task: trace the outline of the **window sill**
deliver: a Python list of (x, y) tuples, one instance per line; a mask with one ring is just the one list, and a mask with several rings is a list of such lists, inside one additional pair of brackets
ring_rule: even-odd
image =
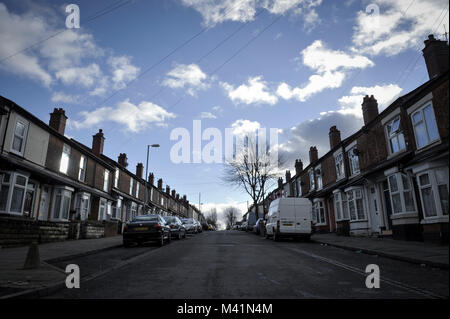
[(350, 221), (350, 219), (336, 219), (336, 222), (341, 222)]
[(398, 156), (406, 152), (407, 150), (407, 148), (404, 149), (399, 151), (395, 153), (391, 153), (387, 156), (386, 160), (389, 160)]
[(441, 216), (425, 217), (426, 218), (421, 221), (421, 224), (427, 224), (444, 223), (448, 223), (449, 221), (449, 216), (447, 215), (444, 216)]
[(434, 141), (420, 148), (417, 148), (415, 152), (415, 154), (417, 154), (425, 151), (431, 148), (440, 144), (441, 144), (441, 140), (440, 139), (435, 141)]
[(367, 222), (368, 222), (368, 219), (363, 219), (359, 220), (350, 220), (350, 223)]
[(416, 212), (403, 212), (399, 213), (392, 213), (391, 217), (391, 221), (392, 220), (403, 218), (416, 218), (418, 217), (418, 213)]
[(317, 223), (313, 225), (317, 227), (318, 226), (327, 226), (327, 224), (325, 223)]

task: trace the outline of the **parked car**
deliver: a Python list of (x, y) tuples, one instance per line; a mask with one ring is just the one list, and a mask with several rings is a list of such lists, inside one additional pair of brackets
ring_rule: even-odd
[(189, 234), (197, 234), (198, 232), (197, 226), (194, 219), (190, 218), (184, 218), (181, 220), (186, 230), (186, 233)]
[(200, 233), (203, 231), (201, 223), (199, 221), (195, 220), (195, 221), (197, 228), (197, 232)]
[(309, 199), (303, 198), (279, 198), (271, 202), (267, 217), (268, 219), (266, 225), (266, 238), (271, 237), (276, 241), (283, 237), (296, 238), (304, 238), (308, 240), (310, 238), (312, 231), (311, 227), (312, 205)]
[(247, 230), (248, 225), (247, 221), (246, 221), (242, 223), (240, 227), (240, 230), (245, 231)]
[(128, 222), (124, 227), (123, 234), (123, 243), (124, 247), (130, 247), (133, 243), (140, 244), (151, 241), (157, 242), (162, 247), (166, 242), (170, 244), (171, 238), (170, 227), (166, 223), (164, 219), (161, 215), (155, 214), (151, 215), (144, 215), (135, 217), (132, 221)]
[(202, 228), (204, 231), (208, 231), (209, 230), (209, 226), (210, 226), (207, 222), (203, 222), (202, 224), (201, 222)]
[(167, 216), (163, 217), (168, 225), (169, 225), (171, 233), (171, 237), (174, 238), (179, 239), (186, 238), (186, 229), (181, 220), (176, 216)]
[(264, 220), (263, 218), (259, 218), (256, 222), (254, 227), (253, 228), (253, 232), (255, 232), (258, 236), (260, 233), (260, 224), (264, 225)]

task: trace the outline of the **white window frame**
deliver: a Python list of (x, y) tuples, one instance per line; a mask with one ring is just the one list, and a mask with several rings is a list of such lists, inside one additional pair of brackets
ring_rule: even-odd
[(140, 184), (138, 180), (136, 183), (136, 188), (135, 197), (138, 198), (139, 198)]
[(110, 174), (109, 170), (105, 169), (104, 170), (104, 178), (103, 191), (108, 192), (109, 186), (109, 180)]
[(129, 193), (131, 195), (133, 194), (134, 180), (131, 176), (130, 178)]
[(118, 188), (119, 180), (120, 173), (120, 169), (118, 168), (115, 169), (114, 180), (114, 187), (117, 188)]
[(320, 165), (316, 167), (315, 166), (314, 173), (316, 177), (316, 186), (317, 190), (321, 190), (323, 188), (323, 184), (322, 171), (321, 165)]
[[(53, 192), (52, 201), (51, 221), (68, 221), (70, 216), (70, 209), (73, 189), (69, 189), (65, 187), (56, 187)], [(68, 198), (67, 216), (65, 218), (64, 215), (65, 215), (63, 210), (64, 206), (64, 202), (65, 198)], [(57, 197), (59, 193), (61, 193), (61, 197), (60, 206), (56, 208), (56, 197)], [(58, 216), (56, 216), (56, 212), (58, 212)]]
[[(350, 221), (355, 222), (367, 221), (367, 213), (365, 205), (364, 191), (362, 187), (352, 187), (345, 190), (345, 193), (348, 205), (348, 210)], [(361, 207), (363, 211), (363, 216), (364, 217), (360, 218), (358, 209), (357, 200), (361, 200)], [(350, 206), (351, 208), (351, 204), (353, 204), (355, 211), (355, 218), (352, 217), (351, 211)], [(356, 196), (359, 192), (360, 196)]]
[(80, 160), (79, 168), (79, 172), (78, 177), (79, 181), (84, 182), (85, 182), (86, 175), (87, 161), (87, 157), (83, 155), (81, 155)]
[(334, 154), (335, 165), (336, 173), (337, 180), (341, 180), (341, 179), (345, 178), (346, 174), (345, 173), (345, 169), (344, 154), (341, 150), (340, 152)]
[[(107, 200), (104, 198), (100, 198), (99, 201), (98, 216), (98, 220), (101, 221), (106, 220), (107, 218)], [(102, 211), (103, 209), (103, 213)]]
[[(417, 109), (413, 111), (410, 115), (411, 123), (413, 128), (416, 145), (417, 150), (420, 150), (440, 141), (440, 138), (439, 129), (437, 125), (434, 109), (432, 101), (429, 101)], [(430, 135), (430, 128), (428, 128), (428, 125), (426, 119), (425, 121), (425, 116), (424, 109), (428, 107), (430, 107), (431, 111), (431, 114), (433, 118), (431, 119), (434, 123), (436, 128), (437, 138), (431, 140)], [(416, 131), (416, 126), (417, 126), (422, 123), (423, 123), (425, 129), (426, 135), (428, 141), (425, 145), (421, 146), (418, 145), (418, 137)], [(417, 114), (420, 113), (422, 118), (419, 122), (415, 123), (413, 119), (415, 114), (416, 115)]]
[(118, 197), (116, 201), (112, 208), (112, 212), (111, 219), (118, 220), (120, 220), (121, 217), (120, 214), (122, 206), (122, 202), (123, 198), (122, 197)]
[(326, 216), (325, 203), (324, 199), (315, 199), (313, 205), (313, 220), (316, 226), (322, 226), (326, 225)]
[[(406, 144), (404, 136), (403, 131), (401, 128), (401, 120), (402, 120), (400, 115), (397, 115), (392, 119), (387, 122), (384, 126), (385, 135), (387, 143), (388, 151), (390, 155), (394, 155), (402, 152), (406, 150)], [(393, 145), (393, 141), (396, 141), (397, 144), (399, 149), (398, 150), (394, 152)], [(389, 128), (393, 128), (394, 123), (396, 122), (398, 121), (397, 127), (398, 128), (394, 130), (395, 131), (389, 130)], [(401, 144), (401, 139), (403, 142), (402, 146)]]
[[(65, 144), (64, 143), (63, 148), (61, 155), (59, 171), (60, 172), (67, 175), (67, 174), (69, 170), (70, 162), (71, 148), (69, 145)], [(67, 160), (67, 165), (65, 165), (65, 163)]]
[[(357, 145), (353, 145), (347, 152), (347, 155), (349, 160), (350, 174), (351, 176), (355, 176), (359, 174), (360, 174), (360, 169), (359, 156), (354, 154), (354, 150), (358, 150), (358, 146)], [(355, 163), (357, 163), (357, 168), (355, 168)]]
[[(81, 192), (74, 195), (76, 196), (75, 203), (75, 209), (77, 213), (77, 216), (80, 216), (80, 220), (83, 221), (88, 219), (89, 218), (90, 206), (91, 202), (90, 201), (90, 193)], [(81, 204), (82, 200), (87, 202), (86, 212), (83, 212), (84, 209)]]
[[(412, 181), (410, 175), (399, 172), (395, 172), (395, 173), (388, 175), (387, 178), (391, 203), (392, 211), (392, 215), (396, 215), (404, 213), (417, 213), (417, 205), (415, 197), (414, 192)], [(405, 193), (409, 193), (413, 201), (414, 210), (407, 210), (406, 207)], [(393, 196), (397, 195), (400, 197), (401, 207), (401, 211), (396, 213)], [(393, 176), (395, 176), (397, 187), (396, 191), (393, 190), (392, 179)], [(406, 189), (402, 178), (406, 178), (409, 185), (409, 189)]]
[(314, 170), (312, 169), (311, 168), (308, 172), (310, 187), (310, 191), (311, 191), (315, 190), (316, 186), (315, 181)]
[[(15, 121), (13, 130), (12, 135), (10, 150), (10, 152), (20, 156), (24, 156), (25, 147), (26, 145), (27, 137), (29, 126), (29, 121), (26, 120), (19, 116), (18, 115)], [(18, 151), (13, 148), (14, 146), (14, 140), (16, 136), (21, 139), (22, 139), (21, 149)], [(24, 127), (24, 132), (22, 136), (18, 135), (16, 135), (16, 130), (18, 122), (25, 126)]]
[[(0, 175), (2, 176), (0, 183), (0, 191), (4, 191), (3, 189), (4, 185), (8, 185), (8, 191), (6, 203), (5, 210), (1, 210), (0, 213), (4, 213), (19, 216), (24, 214), (23, 209), (24, 209), (24, 205), (29, 179), (27, 175), (16, 172), (0, 171)], [(19, 188), (23, 190), (23, 193), (20, 212), (15, 212), (11, 211), (12, 198), (14, 193), (15, 188)], [(17, 177), (25, 178), (25, 185), (17, 184)], [(4, 182), (4, 177), (7, 173), (9, 176), (9, 182)]]
[[(336, 191), (332, 193), (334, 194), (333, 199), (335, 211), (335, 215), (336, 221), (339, 221), (350, 220), (348, 204), (345, 192), (337, 191)], [(338, 215), (337, 212), (341, 212)]]
[(301, 197), (303, 195), (302, 192), (302, 184), (301, 186), (302, 182), (300, 178), (298, 178), (296, 184), (297, 182), (298, 197)]
[[(444, 209), (441, 200), (439, 190), (439, 186), (446, 186), (447, 190), (447, 195), (449, 190), (448, 177), (449, 176), (448, 167), (440, 167), (420, 172), (416, 175), (420, 196), (421, 203), (424, 211), (424, 220), (430, 220), (444, 217), (448, 218), (448, 214), (444, 214)], [(426, 209), (424, 203), (422, 190), (426, 188), (431, 188), (432, 193), (433, 195), (434, 203), (436, 210), (436, 216), (431, 216), (427, 215)], [(443, 170), (446, 175), (446, 182), (442, 183), (443, 182), (439, 183), (435, 173), (439, 170)], [(427, 174), (428, 174), (429, 180), (429, 184), (425, 185), (421, 185), (420, 177)]]

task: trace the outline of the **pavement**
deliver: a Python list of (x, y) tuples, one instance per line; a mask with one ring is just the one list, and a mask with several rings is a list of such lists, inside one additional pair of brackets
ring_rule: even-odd
[[(156, 246), (124, 248), (113, 249), (68, 261), (79, 265), (82, 272), (95, 273), (101, 269), (122, 259), (124, 254), (141, 253), (142, 250), (148, 251), (90, 280), (82, 280), (80, 289), (62, 289), (46, 296), (51, 299), (133, 299), (149, 298), (154, 299), (289, 299), (341, 298), (350, 299), (398, 298), (405, 299), (449, 298), (449, 271), (437, 268), (427, 267), (375, 255), (370, 255), (312, 242), (298, 242), (287, 240), (276, 242), (243, 231), (218, 231), (203, 233), (180, 240), (175, 240), (160, 248)], [(380, 269), (380, 288), (370, 289), (366, 285), (366, 266), (376, 264)]]
[(412, 241), (407, 241), (395, 240), (391, 238), (359, 237), (353, 237), (341, 236), (333, 234), (313, 234), (312, 240), (319, 243), (369, 254), (376, 255), (403, 261), (445, 269), (449, 269), (449, 246)]
[(27, 292), (25, 291), (45, 288), (65, 281), (66, 275), (63, 269), (52, 266), (51, 263), (79, 256), (83, 256), (96, 253), (122, 245), (122, 236), (116, 236), (98, 239), (89, 239), (59, 242), (43, 244), (39, 245), (40, 267), (36, 269), (23, 269), (29, 247), (5, 248), (0, 249), (0, 298), (13, 294)]

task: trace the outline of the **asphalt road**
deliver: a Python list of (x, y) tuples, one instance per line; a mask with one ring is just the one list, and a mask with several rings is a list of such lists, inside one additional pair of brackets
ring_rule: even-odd
[[(186, 299), (197, 298), (201, 299), (218, 298), (266, 298), (270, 299), (307, 298), (430, 298), (442, 297), (449, 298), (449, 280), (448, 271), (406, 263), (385, 258), (354, 252), (310, 242), (296, 242), (290, 241), (274, 242), (252, 234), (238, 231), (221, 231), (217, 232), (204, 232), (180, 241), (173, 240), (171, 244), (159, 248), (153, 245), (125, 249), (119, 248), (55, 265), (65, 269), (65, 264), (74, 263), (80, 266), (82, 278), (86, 278), (110, 267), (129, 262), (121, 267), (89, 281), (82, 281), (80, 289), (64, 289), (47, 298), (175, 298)], [(377, 264), (380, 269), (381, 281), (379, 289), (368, 289), (365, 284), (366, 276), (365, 269), (368, 264)]]

